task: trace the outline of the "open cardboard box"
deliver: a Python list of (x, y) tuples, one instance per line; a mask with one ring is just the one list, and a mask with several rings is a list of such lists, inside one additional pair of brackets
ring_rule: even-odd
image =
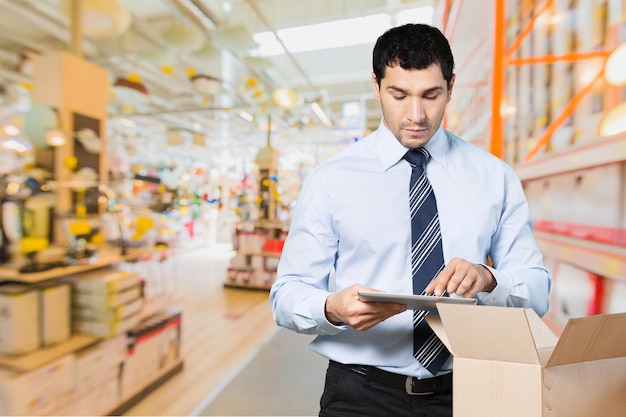
[(559, 339), (532, 309), (503, 307), (438, 304), (439, 315), (427, 316), (427, 321), (454, 355), (453, 396), (453, 412), (455, 417), (626, 417), (626, 313), (601, 315), (570, 319)]

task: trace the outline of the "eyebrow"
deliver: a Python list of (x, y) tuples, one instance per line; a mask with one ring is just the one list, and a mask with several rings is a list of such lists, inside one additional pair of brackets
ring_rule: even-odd
[[(436, 86), (425, 90), (422, 93), (422, 95), (426, 95), (437, 92), (443, 90), (443, 86)], [(407, 90), (394, 86), (389, 86), (388, 85), (387, 90), (391, 90), (407, 95), (409, 95)]]

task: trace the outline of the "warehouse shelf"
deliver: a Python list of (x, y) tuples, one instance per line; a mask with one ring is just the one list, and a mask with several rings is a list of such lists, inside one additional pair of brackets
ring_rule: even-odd
[(8, 368), (15, 371), (22, 372), (30, 371), (50, 363), (63, 356), (74, 352), (99, 342), (98, 338), (82, 335), (73, 335), (69, 340), (50, 347), (45, 347), (31, 353), (15, 356), (0, 355), (0, 367)]
[(578, 170), (586, 169), (598, 166), (625, 161), (626, 159), (626, 135), (622, 134), (608, 139), (602, 139), (597, 142), (564, 151), (537, 159), (515, 165), (515, 170), (522, 181), (525, 181)]
[(8, 265), (0, 268), (0, 281), (12, 281), (30, 284), (46, 281), (93, 270), (107, 267), (115, 264), (137, 260), (149, 251), (145, 248), (130, 249), (128, 254), (123, 256), (119, 254), (119, 249), (117, 249), (118, 253), (114, 253), (113, 250), (103, 250), (99, 254), (80, 263), (56, 267), (45, 271), (29, 273), (19, 273), (19, 265)]
[(535, 235), (540, 248), (543, 254), (548, 257), (556, 258), (585, 270), (621, 281), (626, 283), (626, 248), (584, 240), (536, 231)]
[(165, 371), (149, 385), (133, 395), (129, 398), (118, 405), (115, 409), (106, 414), (112, 416), (117, 416), (121, 415), (129, 410), (171, 378), (175, 375), (183, 370), (183, 361), (181, 361)]

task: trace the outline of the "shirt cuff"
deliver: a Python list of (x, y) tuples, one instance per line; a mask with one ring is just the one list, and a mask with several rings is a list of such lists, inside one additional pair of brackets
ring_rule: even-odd
[(481, 304), (502, 306), (506, 306), (507, 300), (511, 292), (512, 284), (508, 278), (499, 273), (494, 269), (486, 265), (483, 265), (490, 271), (496, 281), (496, 287), (490, 292), (480, 292), (476, 295), (480, 303)]
[(319, 329), (320, 334), (334, 335), (346, 330), (349, 326), (345, 324), (336, 325), (330, 322), (327, 317), (325, 311), (326, 300), (330, 294), (322, 292), (315, 295), (315, 299), (312, 305), (316, 306), (313, 311), (313, 318), (316, 323), (318, 323)]

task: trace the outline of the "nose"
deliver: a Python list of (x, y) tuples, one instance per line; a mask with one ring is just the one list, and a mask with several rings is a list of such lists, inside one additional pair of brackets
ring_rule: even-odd
[(413, 97), (408, 102), (408, 110), (407, 108), (408, 113), (407, 115), (410, 120), (415, 123), (418, 123), (423, 120), (424, 116), (424, 109), (422, 101), (417, 97)]

